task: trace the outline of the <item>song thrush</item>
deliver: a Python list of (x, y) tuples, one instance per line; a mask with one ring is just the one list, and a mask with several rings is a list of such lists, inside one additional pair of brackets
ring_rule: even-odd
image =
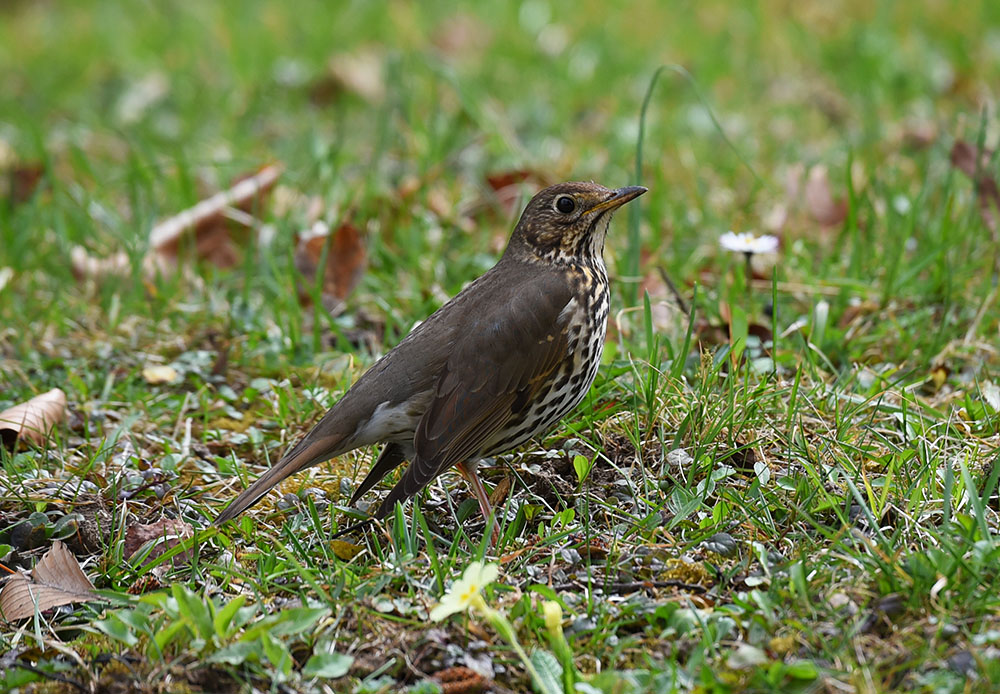
[[(475, 467), (482, 458), (509, 451), (552, 427), (584, 398), (598, 371), (606, 332), (610, 291), (602, 252), (613, 211), (646, 192), (647, 188), (635, 186), (612, 190), (593, 183), (570, 182), (547, 187), (529, 201), (498, 263), (439, 309), (364, 373), (308, 434), (217, 517), (216, 524), (227, 522), (258, 501), (272, 487), (296, 472), (359, 447), (381, 442), (387, 445), (351, 499), (351, 504), (407, 459), (409, 466), (372, 516), (381, 519), (452, 466), (468, 480), (488, 523), (492, 509)], [(493, 539), (498, 539), (498, 526), (493, 524)]]

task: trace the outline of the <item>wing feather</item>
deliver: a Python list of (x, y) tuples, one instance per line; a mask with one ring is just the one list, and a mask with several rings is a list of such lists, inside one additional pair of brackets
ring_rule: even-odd
[(441, 473), (460, 462), (476, 458), (504, 429), (505, 425), (530, 406), (534, 396), (567, 356), (568, 341), (565, 329), (565, 309), (572, 299), (570, 287), (561, 277), (541, 278), (529, 284), (507, 301), (480, 316), (470, 316), (439, 377), (432, 400), (417, 426), (414, 441), (416, 453), (402, 478), (384, 500), (375, 515), (380, 518), (389, 513), (396, 503), (412, 496)]

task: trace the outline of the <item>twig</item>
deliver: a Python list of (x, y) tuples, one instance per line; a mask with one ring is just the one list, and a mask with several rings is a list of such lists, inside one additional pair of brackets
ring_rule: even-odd
[(688, 305), (671, 279), (663, 266), (657, 266), (657, 269), (662, 279), (673, 295), (679, 306), (684, 314), (690, 316), (690, 311)]
[(11, 668), (20, 668), (39, 675), (49, 679), (73, 686), (80, 691), (88, 694), (90, 690), (82, 684), (64, 675), (54, 672), (50, 672), (30, 665), (18, 658), (11, 663)]

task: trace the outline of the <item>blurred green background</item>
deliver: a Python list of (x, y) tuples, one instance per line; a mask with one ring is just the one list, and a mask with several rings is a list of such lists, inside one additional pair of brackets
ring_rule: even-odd
[[(979, 112), (993, 104), (1000, 64), (1000, 5), (993, 2), (555, 2), (527, 0), (520, 3), (314, 2), (12, 2), (0, 9), (0, 140), (21, 159), (45, 161), (47, 187), (57, 202), (3, 213), (2, 264), (66, 276), (65, 243), (114, 246), (110, 239), (141, 239), (151, 222), (199, 199), (198, 181), (219, 184), (270, 159), (286, 162), (289, 182), (322, 194), (332, 207), (379, 205), (404, 176), (443, 167), (459, 198), (471, 196), (488, 172), (528, 168), (555, 178), (593, 178), (611, 185), (632, 182), (639, 107), (654, 70), (663, 63), (684, 66), (694, 82), (666, 73), (651, 99), (642, 183), (651, 187), (643, 231), (646, 249), (658, 257), (669, 242), (663, 261), (686, 277), (705, 233), (757, 227), (761, 210), (782, 193), (782, 166), (826, 161), (841, 180), (849, 152), (875, 170), (885, 162), (911, 121), (952, 132), (978, 128)], [(375, 70), (369, 96), (330, 83), (330, 60), (348, 73)], [(721, 138), (697, 92), (703, 93), (729, 138), (761, 179), (755, 179)]]

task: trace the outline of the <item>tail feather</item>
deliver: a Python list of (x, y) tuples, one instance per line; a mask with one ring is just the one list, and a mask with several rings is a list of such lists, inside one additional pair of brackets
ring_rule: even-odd
[(349, 503), (353, 505), (368, 491), (393, 470), (406, 460), (406, 452), (401, 444), (391, 443), (384, 448), (379, 457), (353, 495)]
[(218, 526), (236, 517), (255, 504), (272, 488), (288, 477), (312, 465), (337, 456), (350, 449), (341, 445), (342, 437), (332, 441), (330, 436), (318, 437), (307, 436), (277, 463), (236, 497), (234, 501), (215, 519), (214, 524)]

